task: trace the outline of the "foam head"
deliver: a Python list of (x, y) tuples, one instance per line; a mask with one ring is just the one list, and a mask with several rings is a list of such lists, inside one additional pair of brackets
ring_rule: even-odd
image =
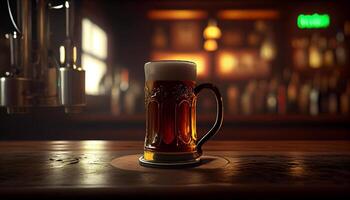
[(146, 81), (153, 80), (187, 80), (196, 81), (196, 64), (192, 62), (188, 61), (174, 60), (171, 60), (167, 61), (161, 61), (147, 62), (144, 67), (145, 69), (145, 77)]

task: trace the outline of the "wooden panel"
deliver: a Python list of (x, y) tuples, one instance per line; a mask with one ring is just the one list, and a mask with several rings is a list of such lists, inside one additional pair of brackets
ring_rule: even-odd
[(202, 19), (203, 19), (207, 17), (207, 12), (200, 10), (152, 10), (148, 12), (148, 18), (154, 20), (192, 20), (197, 19), (195, 20)]
[(218, 12), (218, 16), (220, 19), (229, 20), (255, 20), (262, 19), (266, 20), (271, 19), (278, 19), (279, 17), (279, 12), (275, 10), (257, 10), (259, 9), (245, 10), (233, 9), (231, 10), (223, 10)]

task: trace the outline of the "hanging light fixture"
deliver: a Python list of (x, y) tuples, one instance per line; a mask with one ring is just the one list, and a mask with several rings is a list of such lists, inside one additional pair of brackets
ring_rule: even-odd
[(210, 39), (209, 39), (205, 41), (204, 45), (204, 49), (207, 51), (213, 51), (217, 50), (218, 46), (216, 40)]
[(219, 39), (221, 36), (221, 31), (217, 25), (217, 23), (214, 19), (210, 19), (207, 26), (204, 30), (203, 35), (205, 39)]

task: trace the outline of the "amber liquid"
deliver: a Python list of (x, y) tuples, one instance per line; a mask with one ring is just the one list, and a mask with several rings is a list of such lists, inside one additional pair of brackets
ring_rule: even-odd
[(195, 81), (147, 81), (145, 87), (146, 126), (145, 150), (150, 151), (176, 153), (174, 152), (186, 153), (195, 151), (197, 135), (196, 134), (196, 114), (195, 116), (196, 108), (196, 97), (193, 92), (195, 85)]

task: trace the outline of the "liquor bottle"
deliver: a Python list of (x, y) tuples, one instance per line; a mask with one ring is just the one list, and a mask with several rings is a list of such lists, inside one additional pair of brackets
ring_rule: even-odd
[(142, 91), (141, 86), (136, 80), (132, 81), (133, 84), (130, 84), (130, 86), (128, 90), (125, 94), (124, 97), (124, 109), (126, 114), (135, 114), (137, 111), (140, 104), (138, 103), (140, 99), (141, 95), (140, 95)]
[(121, 108), (121, 91), (119, 86), (120, 82), (120, 73), (116, 72), (114, 72), (113, 77), (112, 85), (111, 90), (111, 99), (110, 104), (111, 114), (114, 115), (120, 115), (122, 111)]
[(239, 100), (239, 91), (237, 87), (233, 85), (230, 85), (227, 89), (228, 109), (229, 113), (232, 114), (238, 114), (239, 110), (238, 102)]
[(341, 114), (345, 115), (348, 114), (349, 114), (350, 101), (349, 94), (350, 93), (345, 92), (343, 93), (342, 94), (340, 98), (340, 110)]
[(313, 83), (313, 85), (310, 91), (309, 101), (310, 103), (309, 107), (309, 111), (311, 115), (318, 115), (319, 113), (319, 106), (320, 108), (319, 101), (320, 97), (319, 86), (320, 88), (319, 84), (320, 80), (319, 76), (315, 76)]
[(287, 105), (288, 107), (287, 100), (287, 93), (288, 83), (290, 79), (291, 73), (289, 69), (287, 68), (283, 69), (282, 78), (279, 82), (278, 88), (277, 91), (277, 97), (278, 113), (281, 114), (286, 114), (287, 112)]
[(337, 34), (336, 38), (337, 42), (336, 53), (335, 52), (336, 56), (337, 64), (340, 66), (344, 66), (346, 63), (347, 57), (347, 53), (345, 48), (344, 39), (344, 34), (340, 32), (340, 33)]
[(311, 43), (309, 47), (309, 66), (312, 68), (320, 68), (322, 65), (322, 53), (318, 43), (319, 37), (317, 35), (313, 35), (311, 39)]
[(308, 109), (309, 107), (309, 99), (310, 95), (311, 85), (308, 81), (307, 83), (303, 84), (300, 89), (300, 93), (298, 99), (298, 109), (301, 114), (306, 114), (310, 111)]
[(111, 114), (113, 115), (117, 115), (121, 114), (120, 101), (120, 91), (119, 87), (115, 86), (115, 85), (114, 83), (111, 89)]
[(337, 113), (339, 109), (338, 110), (339, 99), (338, 101), (339, 94), (338, 89), (339, 75), (340, 74), (336, 73), (332, 75), (329, 80), (329, 89), (328, 112), (331, 114), (335, 114)]
[(320, 103), (319, 112), (322, 113), (329, 113), (329, 79), (327, 76), (322, 76), (320, 79), (319, 97), (319, 105)]
[(242, 95), (241, 102), (241, 108), (242, 114), (247, 115), (252, 114), (253, 112), (253, 100), (254, 88), (255, 86), (253, 81), (249, 81), (249, 82), (246, 86), (244, 91)]
[(308, 38), (302, 38), (298, 39), (294, 39), (292, 42), (293, 50), (293, 61), (295, 66), (299, 69), (305, 69), (308, 65), (308, 51), (307, 46), (309, 45), (309, 41)]
[(266, 104), (267, 112), (270, 113), (277, 113), (277, 81), (275, 78), (270, 81), (268, 92), (266, 99)]
[(278, 87), (277, 101), (278, 109), (278, 114), (286, 114), (287, 110), (287, 104), (286, 95), (287, 97), (286, 86), (284, 84), (280, 84)]
[(346, 86), (346, 87), (342, 94), (340, 98), (340, 110), (341, 114), (346, 115), (350, 113), (350, 82), (348, 79)]
[(254, 107), (255, 113), (260, 114), (265, 113), (266, 109), (265, 108), (265, 101), (268, 88), (268, 82), (266, 80), (262, 80), (258, 82), (257, 88), (255, 93), (255, 97), (253, 101), (254, 101)]
[(324, 55), (323, 62), (325, 66), (330, 67), (334, 66), (335, 63), (334, 58), (334, 52), (335, 46), (332, 45), (332, 41), (330, 38), (327, 43), (327, 47), (324, 53)]
[(287, 92), (288, 110), (289, 113), (297, 113), (297, 98), (298, 92), (299, 80), (299, 76), (298, 74), (294, 72), (291, 77), (290, 81), (288, 85)]

